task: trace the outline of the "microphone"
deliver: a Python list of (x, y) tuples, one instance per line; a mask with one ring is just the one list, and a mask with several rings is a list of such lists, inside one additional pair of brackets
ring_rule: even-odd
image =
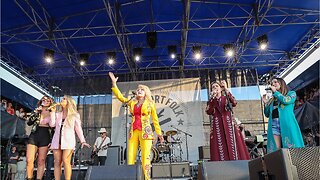
[(269, 87), (265, 88), (266, 91), (271, 90), (273, 90)]
[(62, 104), (58, 103), (56, 103), (47, 108), (48, 111), (51, 111), (51, 109)]
[(135, 96), (136, 96), (136, 92), (135, 91), (131, 91), (131, 93)]

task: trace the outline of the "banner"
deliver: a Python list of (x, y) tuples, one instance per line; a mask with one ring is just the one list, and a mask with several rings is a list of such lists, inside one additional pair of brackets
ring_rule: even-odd
[[(203, 116), (201, 108), (200, 89), (200, 82), (198, 78), (192, 78), (188, 79), (160, 80), (149, 81), (117, 83), (120, 90), (125, 97), (130, 97), (132, 91), (135, 91), (138, 85), (141, 84), (148, 86), (152, 93), (152, 97), (156, 104), (157, 112), (161, 128), (165, 133), (172, 130), (178, 131), (173, 137), (176, 141), (181, 142), (173, 145), (175, 157), (179, 157), (181, 156), (182, 160), (187, 160), (187, 150), (186, 146), (188, 146), (189, 161), (194, 162), (198, 161), (198, 146), (204, 145), (205, 141), (203, 127)], [(126, 109), (120, 101), (113, 95), (112, 104), (112, 131), (111, 136), (113, 145), (119, 145), (126, 148)], [(127, 116), (128, 123), (132, 122), (130, 113)], [(191, 137), (184, 133), (185, 132), (193, 136)], [(128, 124), (128, 130), (129, 132), (130, 124)]]

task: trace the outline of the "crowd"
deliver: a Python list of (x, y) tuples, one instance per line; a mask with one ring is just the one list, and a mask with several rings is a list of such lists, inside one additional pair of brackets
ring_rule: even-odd
[(28, 109), (24, 107), (20, 105), (19, 106), (17, 102), (16, 104), (15, 102), (16, 106), (13, 106), (13, 103), (8, 100), (7, 99), (1, 98), (1, 111), (5, 111), (9, 114), (13, 116), (15, 115), (20, 118), (25, 119), (27, 118), (27, 114), (26, 109)]
[(296, 109), (304, 104), (305, 102), (313, 100), (319, 98), (320, 92), (320, 90), (319, 85), (312, 85), (308, 87), (301, 90), (297, 91), (297, 98), (295, 102), (295, 109)]

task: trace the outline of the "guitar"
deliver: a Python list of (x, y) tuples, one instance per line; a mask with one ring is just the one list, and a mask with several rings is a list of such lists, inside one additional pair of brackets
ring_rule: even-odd
[(105, 149), (111, 145), (112, 145), (112, 142), (111, 142), (107, 144), (102, 146), (102, 147), (96, 149), (96, 151), (92, 151), (91, 156), (92, 160), (95, 156), (98, 156), (98, 152), (103, 149)]

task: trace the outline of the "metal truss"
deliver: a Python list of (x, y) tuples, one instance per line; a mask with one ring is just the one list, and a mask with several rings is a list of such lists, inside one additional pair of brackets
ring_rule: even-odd
[(50, 84), (48, 80), (47, 79), (42, 77), (41, 74), (40, 74), (35, 71), (21, 60), (15, 56), (10, 52), (3, 47), (1, 47), (1, 61), (5, 62), (8, 65), (17, 71), (23, 76), (28, 78), (30, 80), (44, 89), (44, 90), (49, 91), (48, 86)]
[(180, 70), (183, 71), (184, 67), (184, 60), (186, 57), (186, 52), (187, 40), (189, 27), (190, 11), (191, 1), (189, 0), (182, 0), (184, 8), (183, 15), (182, 23), (181, 40), (181, 49), (180, 66)]
[[(154, 26), (156, 32), (181, 32), (185, 20), (159, 21), (152, 24), (148, 22), (132, 24), (123, 24), (122, 27), (127, 31), (120, 33), (113, 33), (114, 25), (98, 26), (91, 26), (72, 28), (67, 28), (63, 29), (59, 27), (68, 22), (68, 17), (62, 19), (57, 28), (52, 29), (52, 33), (59, 33), (68, 34), (61, 37), (53, 37), (50, 39), (43, 35), (49, 33), (49, 30), (43, 29), (39, 31), (29, 31), (16, 33), (17, 28), (10, 30), (3, 30), (0, 35), (7, 38), (3, 39), (2, 44), (9, 44), (25, 42), (38, 42), (52, 40), (61, 40), (85, 38), (94, 38), (114, 36), (124, 35), (145, 34), (147, 30), (151, 28), (150, 26)], [(291, 9), (270, 6), (268, 10), (276, 10), (279, 14), (261, 14), (255, 18), (261, 19), (259, 23), (259, 27), (271, 26), (278, 27), (289, 25), (303, 25), (318, 24), (319, 22), (318, 16), (320, 12), (315, 10), (296, 9), (293, 13)], [(230, 9), (232, 11), (239, 10), (247, 14), (246, 16), (220, 17), (197, 19), (189, 19), (188, 31), (192, 31), (212, 29), (242, 28), (255, 27), (254, 16), (244, 8), (238, 4), (234, 4)], [(31, 34), (36, 37), (28, 40), (22, 37), (25, 35), (29, 35)], [(316, 20), (312, 21), (307, 19), (311, 17), (316, 17)], [(96, 18), (95, 16), (89, 21), (91, 22)], [(41, 25), (41, 21), (36, 23)], [(31, 26), (23, 26), (29, 28)], [(260, 10), (265, 10), (264, 7)]]
[[(164, 69), (169, 69), (175, 71), (178, 69), (182, 72), (191, 68), (200, 69), (242, 68), (268, 66), (274, 67), (272, 71), (279, 72), (299, 56), (301, 55), (302, 51), (312, 43), (312, 37), (319, 36), (319, 10), (297, 8), (277, 7), (272, 5), (273, 0), (257, 0), (254, 6), (250, 4), (246, 4), (200, 0), (198, 1), (183, 0), (184, 13), (182, 18), (170, 21), (163, 21), (147, 22), (131, 24), (125, 24), (120, 10), (121, 6), (131, 5), (143, 1), (134, 1), (112, 6), (108, 0), (103, 0), (104, 4), (104, 8), (88, 11), (59, 18), (54, 20), (42, 5), (39, 0), (14, 0), (20, 8), (33, 23), (19, 27), (1, 31), (2, 45), (21, 43), (29, 43), (35, 45), (40, 46), (38, 42), (50, 42), (57, 52), (65, 57), (73, 69), (83, 78), (112, 70), (119, 73), (130, 71), (132, 77), (141, 72), (160, 72)], [(196, 45), (207, 46), (202, 44), (188, 42), (188, 32), (195, 31), (213, 29), (229, 29), (231, 28), (237, 28), (241, 29), (237, 39), (234, 43), (238, 48), (238, 53), (237, 60), (232, 62), (221, 62), (222, 57), (213, 53), (209, 56), (205, 57), (199, 62), (193, 61), (188, 54), (190, 53), (192, 45)], [(168, 63), (169, 59), (164, 57), (159, 59), (160, 56), (146, 58), (142, 66), (132, 60), (131, 50), (131, 45), (129, 41), (129, 35), (144, 34), (150, 29), (159, 33), (164, 32), (181, 32), (181, 58)], [(126, 60), (122, 63), (116, 69), (111, 66), (106, 66), (104, 62), (97, 64), (91, 64), (87, 67), (79, 68), (77, 57), (78, 53), (69, 40), (73, 39), (98, 38), (101, 37), (116, 37)], [(266, 54), (249, 54), (245, 51), (251, 48), (247, 45), (256, 38), (257, 27), (274, 27), (270, 32), (289, 25), (314, 25), (312, 29), (317, 29), (316, 31), (312, 30), (306, 35), (302, 39), (290, 52), (267, 50)], [(190, 16), (190, 9), (193, 3), (201, 3), (223, 5), (229, 12), (222, 17), (216, 16), (210, 18), (193, 18), (197, 15)], [(85, 27), (61, 28), (74, 18), (86, 14), (94, 14)], [(70, 72), (64, 72), (53, 64), (52, 68), (47, 68), (45, 73), (34, 75), (38, 78), (41, 77), (50, 79), (55, 78), (48, 75), (50, 71), (54, 71), (58, 78), (64, 76), (76, 76)], [(103, 12), (108, 16), (111, 25), (99, 26), (94, 26), (90, 23), (97, 19), (96, 14)], [(260, 61), (256, 58), (250, 62), (246, 57), (253, 56), (258, 57), (261, 55), (271, 55), (274, 59)], [(231, 16), (233, 11), (240, 12), (241, 16)], [(87, 52), (91, 54), (96, 53), (105, 53), (108, 49), (103, 52)], [(275, 56), (282, 55), (283, 59), (275, 58)], [(211, 46), (222, 46), (222, 44), (216, 44)], [(35, 26), (39, 30), (33, 30)], [(190, 52), (186, 52), (188, 47)], [(286, 58), (289, 54), (291, 58)]]
[[(41, 32), (39, 38), (46, 38), (50, 42), (53, 47), (55, 47), (55, 51), (64, 56), (67, 61), (71, 64), (73, 68), (78, 74), (84, 78), (86, 71), (85, 73), (86, 68), (84, 66), (81, 70), (79, 66), (78, 67), (78, 62), (77, 58), (75, 54), (76, 50), (73, 46), (68, 40), (63, 31), (59, 31), (59, 26), (46, 10), (39, 0), (35, 0), (31, 1), (27, 0), (15, 0), (15, 2), (19, 7)], [(13, 39), (17, 36), (12, 34), (11, 39)], [(57, 39), (62, 40), (57, 42)]]
[(230, 63), (230, 66), (234, 66), (233, 65), (238, 63), (239, 62), (239, 58), (242, 58), (242, 56), (248, 48), (248, 44), (254, 39), (254, 36), (258, 28), (261, 24), (264, 21), (265, 17), (271, 8), (271, 6), (273, 2), (273, 0), (268, 0), (260, 1), (262, 0), (257, 0), (255, 4), (252, 5), (252, 9), (250, 13), (251, 16), (246, 20), (245, 26), (244, 26), (239, 34), (236, 42), (237, 52), (233, 63)]
[(319, 41), (320, 37), (320, 33), (319, 24), (316, 24), (299, 40), (294, 47), (281, 58), (279, 59), (281, 60), (285, 59), (288, 61), (285, 61), (278, 66), (279, 67), (274, 67), (270, 72), (277, 76), (286, 69), (287, 69), (289, 65), (298, 60), (299, 60), (306, 50), (307, 50), (313, 45)]
[(135, 79), (136, 66), (134, 61), (132, 59), (130, 48), (129, 38), (128, 35), (125, 34), (126, 30), (124, 23), (122, 19), (120, 10), (120, 6), (116, 4), (115, 10), (115, 14), (113, 11), (110, 1), (104, 0), (104, 4), (114, 31), (116, 35), (118, 41), (124, 55), (124, 57), (131, 73), (133, 78)]

